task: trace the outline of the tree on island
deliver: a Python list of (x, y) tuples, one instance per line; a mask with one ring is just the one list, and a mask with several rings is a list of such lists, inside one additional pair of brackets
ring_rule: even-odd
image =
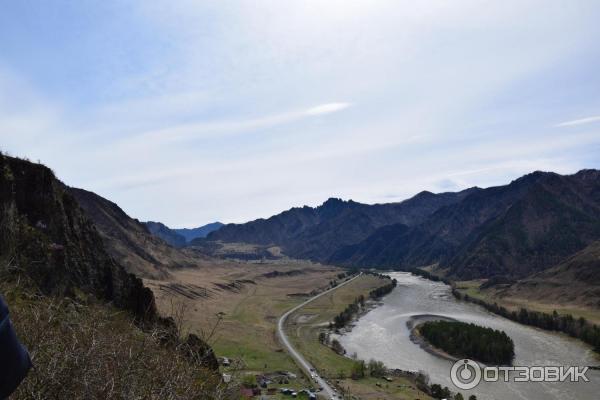
[(432, 345), (454, 356), (474, 359), (485, 363), (500, 364), (510, 364), (514, 356), (514, 343), (505, 332), (472, 324), (455, 321), (431, 321), (423, 324), (418, 327), (418, 332)]

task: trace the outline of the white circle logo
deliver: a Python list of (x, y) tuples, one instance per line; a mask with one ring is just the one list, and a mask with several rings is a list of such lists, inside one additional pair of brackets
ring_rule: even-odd
[(463, 390), (468, 390), (472, 389), (478, 385), (482, 378), (482, 374), (481, 369), (475, 361), (468, 359), (462, 359), (455, 362), (451, 369), (450, 376), (451, 374), (451, 379), (454, 385)]

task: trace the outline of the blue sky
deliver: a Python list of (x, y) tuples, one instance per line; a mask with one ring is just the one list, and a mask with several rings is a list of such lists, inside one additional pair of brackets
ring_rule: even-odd
[(45, 162), (67, 184), (92, 190), (118, 203), (129, 214), (142, 220), (159, 220), (175, 227), (190, 227), (213, 221), (240, 222), (273, 214), (293, 206), (316, 205), (333, 196), (370, 203), (400, 201), (422, 190), (440, 191), (503, 184), (535, 169), (571, 173), (582, 168), (600, 168), (600, 3), (593, 1), (259, 1), (0, 1), (0, 147), (11, 154)]

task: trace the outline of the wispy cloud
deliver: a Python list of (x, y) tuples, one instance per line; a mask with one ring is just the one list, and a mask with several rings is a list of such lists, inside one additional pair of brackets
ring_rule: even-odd
[[(238, 222), (272, 214), (295, 205), (315, 205), (331, 195), (371, 202), (398, 200), (424, 189), (434, 191), (501, 184), (536, 168), (567, 172), (600, 166), (598, 132), (571, 132), (600, 120), (598, 101), (593, 88), (600, 87), (600, 59), (595, 52), (600, 29), (596, 21), (600, 6), (581, 7), (576, 4), (541, 8), (535, 1), (495, 2), (478, 7), (472, 1), (422, 2), (410, 9), (396, 1), (363, 2), (329, 1), (278, 2), (259, 0), (233, 8), (221, 2), (132, 1), (124, 8), (87, 3), (66, 9), (45, 3), (12, 2), (0, 18), (0, 148), (47, 163), (69, 184), (100, 192), (140, 219), (157, 219), (173, 225), (192, 226), (216, 220)], [(578, 120), (553, 119), (575, 110), (582, 113)], [(29, 26), (39, 27), (34, 36), (23, 30)]]
[(247, 119), (207, 122), (189, 123), (172, 126), (162, 129), (145, 132), (134, 137), (125, 139), (124, 142), (132, 142), (136, 146), (141, 139), (146, 144), (149, 140), (157, 144), (162, 144), (168, 142), (191, 140), (216, 136), (226, 136), (247, 133), (270, 128), (276, 126), (292, 123), (302, 119), (334, 113), (345, 109), (349, 107), (350, 103), (341, 102), (337, 103), (328, 103), (319, 105), (300, 111), (293, 111)]
[(306, 113), (308, 115), (319, 115), (332, 113), (343, 110), (350, 107), (350, 103), (339, 102), (341, 103), (329, 103), (316, 106), (307, 110)]
[(582, 118), (563, 122), (556, 125), (556, 127), (563, 127), (580, 125), (592, 123), (600, 121), (600, 116), (592, 116), (590, 117)]

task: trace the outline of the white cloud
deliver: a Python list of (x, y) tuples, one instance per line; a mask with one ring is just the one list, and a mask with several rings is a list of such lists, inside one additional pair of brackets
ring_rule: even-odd
[(600, 121), (600, 116), (592, 116), (590, 117), (589, 117), (578, 119), (568, 121), (557, 124), (556, 127), (561, 127), (574, 126), (592, 123)]
[[(61, 84), (54, 71), (70, 71), (91, 64), (75, 50), (65, 50), (41, 78), (15, 61), (10, 67), (21, 74), (25, 85), (8, 85), (17, 78), (0, 73), (0, 145), (12, 152), (48, 163), (67, 184), (86, 187), (116, 202), (135, 218), (160, 220), (172, 225), (192, 226), (215, 220), (240, 221), (272, 214), (295, 205), (315, 205), (331, 195), (365, 201), (385, 201), (390, 192), (399, 200), (424, 189), (435, 191), (452, 186), (500, 184), (535, 169), (554, 169), (561, 172), (583, 167), (598, 167), (600, 160), (593, 154), (600, 142), (597, 133), (547, 129), (557, 115), (596, 108), (597, 96), (572, 95), (576, 87), (597, 88), (596, 74), (573, 73), (579, 64), (592, 71), (600, 60), (591, 58), (598, 34), (593, 14), (574, 4), (540, 7), (540, 3), (524, 1), (486, 3), (422, 1), (417, 5), (389, 0), (369, 2), (347, 0), (283, 2), (258, 0), (232, 7), (222, 2), (139, 2), (140, 12), (119, 24), (120, 30), (108, 30), (100, 19), (84, 29), (100, 29), (92, 35), (70, 35), (65, 39), (81, 44), (67, 49), (96, 48), (108, 35), (120, 44), (118, 51), (103, 45), (104, 56), (117, 61), (107, 74), (82, 74), (103, 89), (100, 95), (85, 84), (75, 85), (77, 73), (68, 79), (74, 90), (57, 94), (52, 89)], [(0, 38), (16, 38), (23, 54), (37, 54), (39, 50), (18, 35), (4, 34)], [(596, 122), (600, 115), (557, 124), (564, 127)], [(130, 36), (130, 30), (147, 33), (133, 41), (121, 39)], [(57, 68), (70, 57), (78, 61), (68, 68)], [(30, 82), (33, 96), (23, 96)], [(0, 53), (0, 62), (11, 54)]]
[(329, 103), (316, 106), (307, 110), (306, 113), (308, 115), (320, 115), (332, 113), (343, 110), (350, 107), (350, 103), (340, 102), (342, 103)]

